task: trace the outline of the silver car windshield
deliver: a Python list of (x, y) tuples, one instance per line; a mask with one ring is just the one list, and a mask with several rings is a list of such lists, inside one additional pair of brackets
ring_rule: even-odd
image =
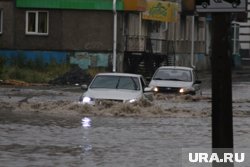
[(159, 69), (155, 74), (153, 78), (155, 80), (165, 80), (178, 81), (191, 82), (192, 80), (191, 72), (190, 70), (174, 69)]
[(95, 77), (95, 78), (91, 85), (90, 86), (91, 89), (98, 88), (114, 89), (118, 89), (135, 90), (140, 90), (140, 88), (139, 79), (137, 77), (121, 76), (115, 76), (102, 75)]

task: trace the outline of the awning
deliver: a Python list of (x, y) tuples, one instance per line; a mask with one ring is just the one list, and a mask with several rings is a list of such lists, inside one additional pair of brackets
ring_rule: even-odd
[[(55, 9), (74, 9), (93, 10), (113, 10), (113, 0), (16, 0), (16, 7), (23, 8), (36, 8)], [(117, 0), (117, 10), (123, 10), (124, 8), (123, 0)]]
[[(21, 8), (35, 8), (54, 9), (73, 9), (94, 10), (113, 10), (113, 0), (16, 0), (16, 7)], [(146, 0), (117, 0), (116, 10), (120, 11), (145, 11), (146, 7)]]

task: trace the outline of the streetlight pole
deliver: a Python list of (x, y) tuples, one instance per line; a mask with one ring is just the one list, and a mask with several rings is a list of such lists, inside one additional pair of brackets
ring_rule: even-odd
[(194, 60), (194, 35), (195, 21), (195, 17), (193, 14), (192, 19), (192, 29), (191, 44), (191, 67), (195, 69)]
[[(213, 30), (212, 37), (212, 55), (211, 59), (212, 69), (212, 147), (216, 153), (218, 151), (221, 153), (226, 150), (215, 150), (221, 148), (230, 149), (231, 153), (233, 150), (233, 128), (232, 105), (232, 80), (231, 63), (230, 42), (230, 13), (212, 13), (212, 26)], [(225, 167), (233, 167), (233, 163), (224, 163)], [(214, 164), (213, 167), (223, 167), (222, 164)]]
[(117, 13), (116, 4), (116, 0), (113, 0), (113, 12), (114, 16), (113, 35), (113, 70), (111, 71), (116, 72), (116, 67), (117, 51)]

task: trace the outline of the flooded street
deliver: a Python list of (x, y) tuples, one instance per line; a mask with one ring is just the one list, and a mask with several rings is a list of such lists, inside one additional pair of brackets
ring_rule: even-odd
[[(102, 106), (95, 107), (78, 105), (77, 101), (81, 93), (80, 89), (76, 87), (64, 87), (22, 88), (4, 87), (0, 88), (0, 167), (53, 167), (57, 166), (64, 167), (147, 167), (151, 166), (158, 167), (181, 167), (181, 148), (211, 148), (211, 89), (209, 86), (204, 88), (202, 97), (192, 97), (188, 96), (182, 97), (165, 96), (161, 95), (157, 96), (153, 103), (142, 103), (133, 105), (115, 104), (106, 104)], [(250, 81), (234, 81), (233, 86), (234, 137), (235, 148), (250, 148)]]
[(80, 119), (66, 120), (56, 119), (17, 117), (15, 118), (5, 115), (5, 121), (1, 120), (1, 131), (0, 160), (2, 166), (67, 166), (103, 166), (107, 167), (128, 166), (164, 166), (168, 164), (175, 167), (182, 147), (189, 147), (210, 146), (210, 119), (195, 119), (171, 118), (167, 119), (155, 118), (149, 118), (145, 119), (139, 118), (91, 118), (91, 125), (88, 127), (84, 127)]

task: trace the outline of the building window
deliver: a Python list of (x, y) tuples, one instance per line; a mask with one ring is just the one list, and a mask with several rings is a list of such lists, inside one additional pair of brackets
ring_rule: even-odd
[(2, 31), (3, 27), (3, 12), (0, 8), (0, 34), (2, 34), (2, 33), (3, 29)]
[(26, 34), (31, 35), (48, 35), (48, 26), (49, 20), (48, 15), (49, 15), (47, 11), (27, 11), (26, 14)]

